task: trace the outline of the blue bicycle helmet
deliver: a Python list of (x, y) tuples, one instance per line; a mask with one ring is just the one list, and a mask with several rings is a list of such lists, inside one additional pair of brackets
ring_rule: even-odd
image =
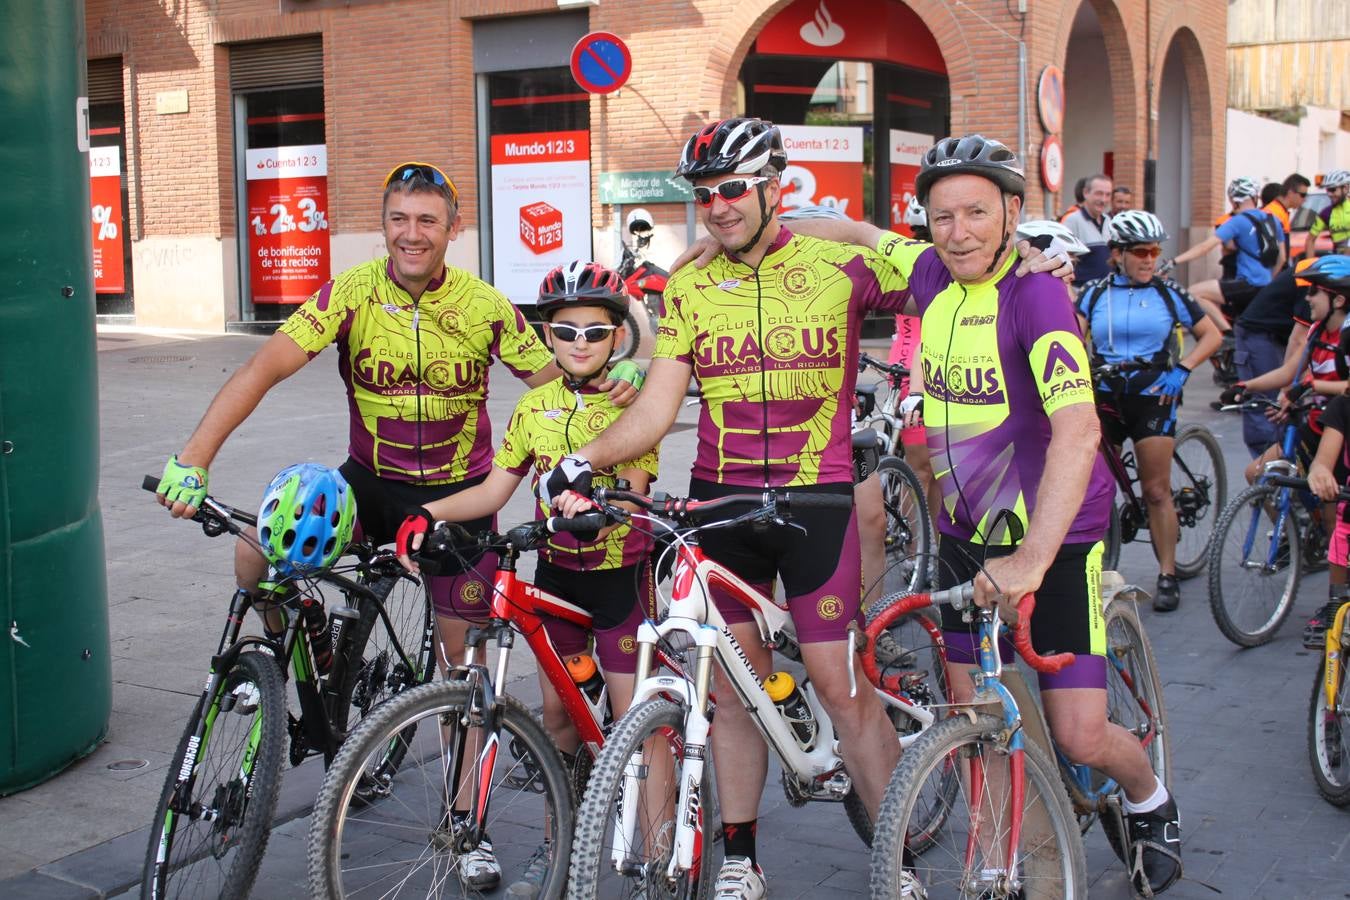
[(1324, 288), (1330, 292), (1350, 297), (1350, 257), (1339, 255), (1323, 256), (1296, 274), (1298, 278)]
[(331, 565), (344, 551), (351, 540), (356, 518), (355, 495), (338, 470), (312, 463), (290, 465), (280, 471), (268, 485), (259, 511), (257, 525), (260, 545), (268, 561), (282, 574), (288, 576)]

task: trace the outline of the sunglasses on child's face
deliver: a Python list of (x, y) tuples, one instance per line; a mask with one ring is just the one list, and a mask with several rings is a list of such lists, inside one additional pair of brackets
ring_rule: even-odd
[(1127, 248), (1126, 252), (1138, 259), (1142, 260), (1149, 259), (1155, 259), (1161, 255), (1161, 248), (1157, 247), (1147, 247), (1138, 246)]
[(700, 186), (693, 187), (692, 191), (695, 202), (704, 207), (712, 205), (714, 195), (720, 195), (726, 202), (734, 202), (747, 194), (752, 187), (770, 180), (766, 177), (757, 176), (749, 178), (730, 179), (712, 187)]
[(596, 325), (580, 328), (570, 325), (549, 323), (548, 328), (555, 339), (567, 343), (574, 343), (579, 337), (590, 343), (596, 343), (604, 340), (619, 326), (611, 325)]

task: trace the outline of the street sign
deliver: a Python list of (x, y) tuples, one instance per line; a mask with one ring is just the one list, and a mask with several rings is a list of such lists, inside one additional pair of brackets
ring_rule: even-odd
[(606, 94), (616, 91), (625, 84), (632, 71), (632, 61), (630, 51), (620, 38), (610, 32), (591, 32), (580, 39), (574, 47), (571, 56), (571, 71), (578, 85), (590, 93)]
[(1045, 131), (1050, 134), (1059, 134), (1062, 129), (1065, 105), (1065, 97), (1064, 74), (1058, 66), (1048, 65), (1042, 71), (1038, 85), (1038, 111)]
[(1048, 135), (1042, 145), (1040, 157), (1041, 180), (1046, 190), (1052, 193), (1058, 193), (1062, 187), (1064, 171), (1064, 153), (1062, 143), (1058, 135)]
[(686, 179), (673, 177), (670, 170), (649, 170), (651, 171), (602, 172), (598, 178), (599, 199), (602, 204), (621, 205), (688, 202), (692, 200), (692, 191)]

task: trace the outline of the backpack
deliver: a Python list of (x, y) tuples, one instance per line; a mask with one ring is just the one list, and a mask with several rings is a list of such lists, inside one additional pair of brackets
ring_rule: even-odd
[(1273, 268), (1278, 260), (1282, 243), (1274, 216), (1259, 210), (1246, 210), (1239, 214), (1253, 223), (1259, 244), (1259, 254), (1252, 254), (1235, 241), (1238, 250), (1257, 259), (1262, 266), (1268, 269)]

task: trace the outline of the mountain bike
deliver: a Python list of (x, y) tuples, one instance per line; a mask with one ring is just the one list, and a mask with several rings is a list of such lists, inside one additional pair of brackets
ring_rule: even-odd
[[(433, 628), (429, 600), (421, 582), (404, 571), (392, 553), (356, 543), (348, 551), (357, 561), (273, 581), (257, 601), (241, 591), (235, 595), (203, 689), (172, 758), (153, 821), (143, 872), (142, 897), (155, 898), (189, 895), (247, 898), (269, 838), (285, 758), (294, 766), (315, 754), (330, 762), (347, 733), (351, 717), (363, 718), (383, 701), (428, 680), (432, 672)], [(241, 535), (244, 526), (256, 525), (255, 517), (206, 496), (193, 519), (208, 536)], [(266, 636), (241, 635), (250, 606), (284, 623), (281, 634)], [(374, 771), (393, 772), (402, 761), (403, 745), (382, 747)], [(284, 693), (287, 668), (294, 677), (300, 717), (288, 713)], [(325, 586), (341, 597), (325, 611)], [(142, 487), (154, 493), (160, 478), (146, 475)]]
[[(1219, 444), (1211, 432), (1202, 425), (1192, 424), (1180, 428), (1176, 434), (1171, 469), (1171, 491), (1179, 525), (1176, 553), (1176, 574), (1182, 578), (1194, 577), (1204, 568), (1214, 519), (1224, 507), (1227, 499), (1226, 467)], [(1117, 570), (1122, 546), (1135, 540), (1141, 531), (1148, 529), (1148, 509), (1140, 489), (1138, 467), (1133, 450), (1125, 451), (1103, 437), (1101, 449), (1122, 497), (1113, 507), (1102, 564), (1105, 570)], [(1093, 368), (1094, 384), (1109, 383), (1126, 373), (1148, 369), (1149, 365), (1141, 363), (1117, 363)], [(1104, 425), (1108, 417), (1120, 422), (1120, 414), (1112, 404), (1099, 402), (1097, 408)]]
[[(459, 547), (443, 526), (430, 535), (420, 557), (489, 552), (499, 555), (487, 622), (469, 628), (464, 662), (448, 671), (446, 679), (408, 691), (368, 716), (343, 745), (326, 776), (315, 807), (308, 842), (309, 886), (314, 897), (477, 896), (479, 891), (459, 879), (460, 859), (488, 840), (509, 883), (531, 876), (538, 897), (559, 897), (565, 881), (573, 837), (576, 798), (583, 789), (593, 758), (604, 744), (610, 709), (604, 690), (591, 697), (574, 680), (542, 624), (549, 617), (590, 629), (592, 614), (517, 577), (519, 554), (541, 547), (553, 532), (595, 530), (607, 523), (604, 514), (590, 513), (570, 519), (552, 518), (478, 536), (473, 546)], [(508, 692), (507, 667), (517, 636), (523, 637), (579, 734), (582, 747), (569, 760), (524, 704)], [(401, 745), (409, 756), (396, 774), (380, 775), (379, 758), (391, 744)], [(377, 780), (374, 801), (357, 807), (350, 802), (362, 785)], [(662, 662), (679, 672), (678, 663), (662, 654)], [(496, 661), (490, 659), (488, 644), (497, 646)]]
[[(648, 620), (639, 627), (635, 702), (618, 722), (596, 761), (579, 813), (568, 883), (568, 897), (704, 897), (718, 869), (712, 851), (716, 834), (716, 793), (708, 742), (715, 701), (710, 695), (714, 663), (723, 667), (736, 697), (726, 700), (743, 704), (782, 766), (784, 790), (792, 806), (814, 801), (843, 802), (852, 826), (866, 842), (872, 839), (872, 823), (844, 768), (831, 722), (808, 679), (801, 684), (800, 704), (790, 718), (777, 708), (707, 592), (714, 584), (751, 609), (764, 642), (793, 660), (799, 658), (789, 611), (704, 554), (696, 541), (699, 530), (783, 522), (794, 508), (836, 508), (851, 504), (851, 497), (772, 491), (732, 495), (705, 502), (659, 494), (649, 497), (618, 490), (597, 490), (592, 497), (614, 518), (670, 522), (679, 529), (674, 545), (677, 557), (668, 613), (659, 624)], [(936, 720), (931, 705), (945, 700), (945, 674), (940, 667), (920, 672), (914, 667), (937, 658), (930, 647), (917, 646), (907, 659), (909, 677), (892, 683), (895, 690), (876, 688), (904, 746)], [(694, 649), (692, 676), (659, 671), (654, 652), (665, 644)], [(631, 514), (608, 504), (613, 501), (631, 502), (647, 512)], [(652, 807), (669, 811), (654, 821), (638, 812)], [(745, 506), (749, 511), (721, 520), (714, 517)], [(674, 767), (675, 779), (651, 776)], [(854, 652), (850, 647), (848, 663), (852, 672)]]
[[(997, 652), (998, 618), (993, 610), (974, 611), (979, 625), (980, 668), (972, 674), (976, 697), (925, 732), (907, 749), (887, 788), (879, 812), (871, 862), (872, 897), (1080, 898), (1088, 896), (1081, 836), (1098, 817), (1116, 854), (1126, 859), (1126, 834), (1116, 782), (1085, 767), (1072, 764), (1055, 749), (1036, 700), (1016, 669), (1005, 669)], [(1108, 718), (1140, 739), (1156, 774), (1170, 788), (1171, 759), (1160, 678), (1134, 604), (1148, 597), (1135, 586), (1117, 589), (1104, 607), (1107, 634)], [(974, 594), (970, 584), (930, 594), (899, 595), (870, 615), (866, 631), (869, 642), (892, 621), (941, 602), (967, 609)], [(1028, 595), (1019, 604), (1011, 643), (1037, 672), (1055, 672), (1073, 661), (1073, 653), (1040, 657), (1031, 646), (1029, 626), (1035, 600)], [(912, 842), (913, 823), (937, 820), (944, 826), (921, 846)], [(956, 774), (965, 789), (953, 792), (947, 786)], [(935, 816), (934, 802), (943, 806)]]
[[(1296, 404), (1282, 433), (1282, 458), (1267, 463), (1258, 481), (1237, 495), (1219, 515), (1209, 550), (1209, 601), (1216, 624), (1227, 639), (1244, 648), (1269, 643), (1290, 613), (1304, 569), (1324, 566), (1329, 539), (1321, 519), (1319, 500), (1307, 488), (1306, 481), (1297, 477), (1310, 464), (1299, 444), (1298, 423), (1307, 413), (1307, 407)], [(1263, 398), (1225, 406), (1223, 410), (1279, 408), (1275, 402)]]
[(1308, 737), (1309, 757), (1317, 789), (1326, 800), (1338, 806), (1350, 806), (1350, 677), (1345, 670), (1344, 661), (1350, 650), (1350, 591), (1343, 590), (1341, 596), (1343, 600), (1325, 634), (1323, 652), (1309, 704)]

